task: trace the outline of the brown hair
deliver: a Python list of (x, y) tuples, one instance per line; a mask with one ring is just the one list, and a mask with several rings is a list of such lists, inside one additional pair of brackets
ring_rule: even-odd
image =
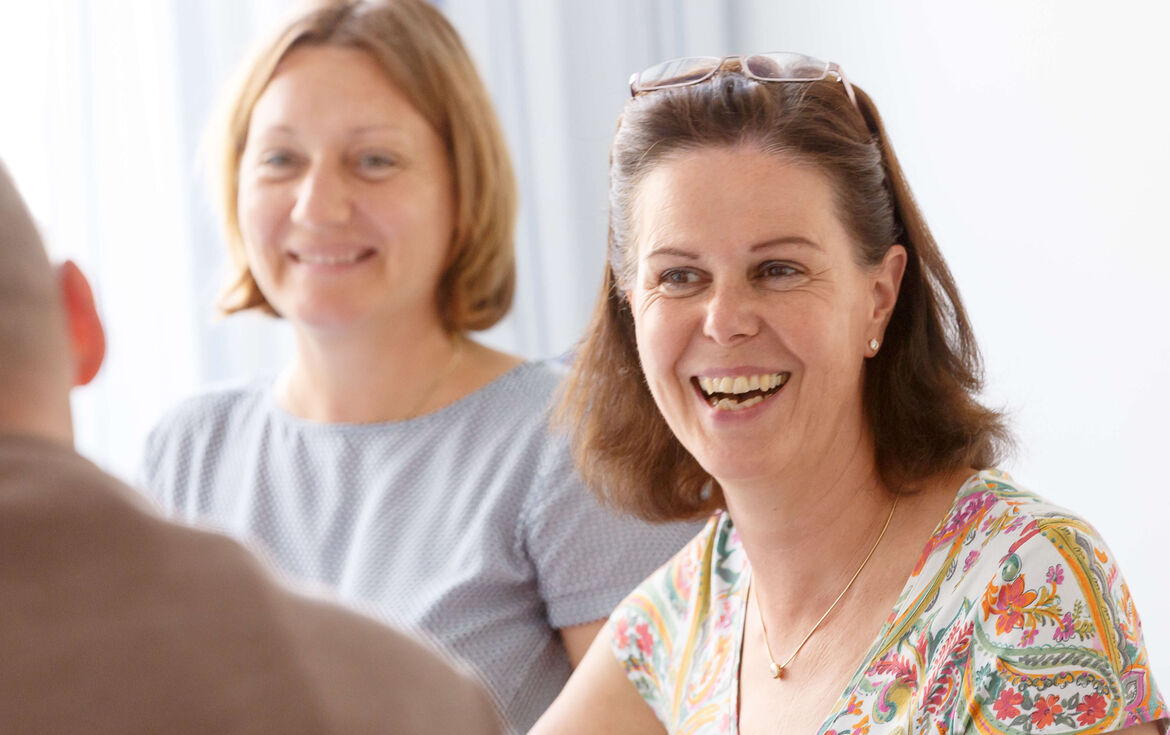
[(671, 432), (652, 397), (641, 372), (634, 334), (634, 319), (625, 296), (637, 264), (630, 219), (636, 190), (648, 172), (665, 159), (699, 148), (748, 145), (813, 166), (829, 179), (840, 219), (857, 243), (856, 261), (865, 268), (879, 264), (891, 245), (901, 243), (909, 259), (881, 351), (866, 362), (863, 392), (865, 414), (874, 438), (878, 473), (889, 487), (903, 490), (928, 475), (965, 466), (986, 467), (994, 463), (1009, 437), (1002, 415), (981, 405), (975, 397), (982, 385), (981, 359), (957, 287), (916, 204), (871, 99), (856, 86), (856, 108), (837, 80), (803, 83), (761, 83), (736, 73), (722, 72), (704, 83), (641, 94), (626, 104), (611, 148), (609, 254), (602, 290), (562, 395), (559, 417), (573, 429), (575, 459), (587, 482), (614, 506), (650, 520), (688, 519), (725, 506), (720, 487)]
[(513, 241), (517, 197), (515, 181), (502, 132), (487, 92), (454, 28), (427, 0), (336, 0), (311, 3), (309, 10), (293, 18), (242, 64), (209, 136), (212, 170), (218, 173), (218, 198), (234, 270), (218, 302), (226, 314), (253, 308), (276, 314), (261, 292), (248, 267), (238, 216), (239, 167), (254, 107), (281, 61), (295, 48), (303, 46), (339, 46), (356, 48), (369, 54), (426, 119), (444, 143), (452, 164), (456, 201), (456, 221), (447, 263), (436, 294), (443, 325), (451, 332), (486, 329), (504, 317), (511, 307), (515, 280)]

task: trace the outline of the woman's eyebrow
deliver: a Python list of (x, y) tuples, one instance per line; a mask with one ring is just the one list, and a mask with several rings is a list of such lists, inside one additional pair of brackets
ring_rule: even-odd
[[(792, 235), (773, 238), (754, 244), (750, 247), (750, 251), (754, 252), (765, 249), (787, 245), (796, 245), (821, 250), (821, 246), (815, 241), (804, 236)], [(673, 245), (661, 245), (653, 248), (646, 254), (647, 258), (663, 255), (679, 257), (694, 260), (699, 257), (695, 252)]]
[(647, 254), (647, 258), (663, 255), (675, 256), (693, 260), (698, 259), (698, 255), (692, 252), (675, 246), (667, 245), (663, 245), (654, 248)]
[[(374, 134), (388, 134), (403, 137), (408, 134), (401, 126), (386, 123), (384, 124), (373, 124), (354, 126), (344, 131), (344, 135), (352, 137)], [(299, 133), (295, 126), (285, 123), (276, 123), (271, 125), (258, 128), (257, 133), (267, 135), (274, 135), (295, 136)]]
[(371, 124), (352, 127), (347, 132), (352, 135), (359, 135), (375, 133), (387, 133), (402, 134), (406, 132), (402, 126), (388, 123), (383, 123), (379, 124)]
[(774, 238), (754, 244), (750, 248), (752, 252), (772, 247), (786, 245), (798, 245), (820, 250), (823, 248), (815, 241), (805, 237), (796, 235)]

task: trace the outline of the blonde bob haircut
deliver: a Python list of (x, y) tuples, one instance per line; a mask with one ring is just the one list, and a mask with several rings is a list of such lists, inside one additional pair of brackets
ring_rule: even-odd
[(294, 49), (306, 46), (340, 46), (363, 50), (380, 65), (389, 80), (402, 91), (444, 142), (452, 167), (456, 204), (456, 220), (446, 266), (435, 294), (444, 327), (452, 333), (486, 329), (499, 321), (511, 308), (515, 279), (513, 242), (517, 197), (515, 180), (502, 132), (487, 91), (458, 35), (443, 15), (425, 0), (317, 0), (258, 47), (241, 65), (209, 133), (210, 170), (217, 179), (215, 194), (226, 231), (232, 271), (217, 304), (225, 315), (252, 308), (279, 316), (258, 287), (248, 266), (239, 220), (239, 166), (248, 135), (252, 110), (283, 59)]

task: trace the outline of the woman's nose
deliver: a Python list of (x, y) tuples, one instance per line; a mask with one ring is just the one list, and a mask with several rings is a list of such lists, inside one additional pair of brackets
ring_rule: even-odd
[(756, 295), (749, 286), (724, 285), (712, 289), (710, 297), (707, 303), (704, 324), (704, 334), (719, 345), (732, 345), (756, 335), (759, 331), (760, 323), (756, 300)]
[(343, 174), (331, 170), (328, 166), (319, 163), (313, 165), (307, 170), (296, 191), (296, 200), (291, 215), (293, 222), (306, 227), (326, 227), (343, 223), (348, 220), (351, 207), (348, 188)]

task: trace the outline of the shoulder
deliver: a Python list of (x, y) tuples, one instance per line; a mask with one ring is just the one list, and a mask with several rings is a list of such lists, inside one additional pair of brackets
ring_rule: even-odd
[(1026, 489), (1001, 472), (986, 471), (965, 486), (935, 540), (953, 535), (956, 545), (949, 573), (955, 577), (955, 589), (965, 590), (977, 604), (986, 623), (994, 623), (989, 632), (1006, 645), (1008, 633), (1027, 643), (1041, 638), (1041, 632), (1058, 643), (1089, 637), (1088, 621), (1097, 609), (1111, 615), (1123, 612), (1114, 605), (1128, 593), (1115, 558), (1096, 529), (1085, 518)]
[[(239, 543), (223, 535), (169, 523), (150, 510), (132, 490), (70, 450), (42, 443), (0, 441), (0, 553), (8, 563), (0, 573), (6, 593), (0, 601), (0, 624), (19, 622), (32, 599), (39, 617), (30, 634), (6, 639), (5, 662), (29, 688), (47, 687), (44, 702), (66, 704), (64, 712), (78, 711), (77, 702), (160, 701), (168, 706), (134, 714), (148, 732), (188, 731), (193, 723), (230, 722), (248, 731), (289, 732), (317, 722), (336, 732), (379, 732), (392, 720), (409, 732), (426, 732), (428, 723), (443, 723), (438, 731), (487, 732), (495, 714), (477, 682), (421, 644), (319, 597), (292, 591), (280, 584), (269, 567)], [(125, 716), (118, 708), (89, 707), (100, 731), (117, 731), (108, 724)], [(234, 695), (222, 672), (233, 671), (259, 694), (245, 701)], [(61, 661), (80, 671), (83, 689), (60, 682)], [(190, 701), (176, 699), (179, 692), (197, 690), (206, 696)], [(151, 611), (150, 626), (143, 626), (143, 610)], [(78, 660), (79, 644), (91, 654)], [(18, 707), (17, 717), (36, 710)]]
[[(84, 549), (86, 543), (105, 543), (123, 536), (126, 531), (153, 517), (153, 510), (136, 492), (89, 461), (70, 447), (34, 437), (0, 438), (0, 525), (5, 529), (0, 536), (6, 543), (23, 536), (28, 547), (61, 545), (71, 553)], [(42, 559), (56, 558), (50, 554)]]
[(470, 668), (445, 649), (433, 646), (407, 632), (393, 629), (350, 609), (344, 609), (329, 600), (285, 593), (276, 602), (282, 619), (278, 621), (295, 643), (300, 666), (294, 667), (308, 676), (327, 716), (329, 732), (385, 732), (387, 723), (394, 723), (394, 733), (497, 733), (499, 718), (484, 687)]
[(1075, 579), (1060, 581), (1058, 585), (1075, 585), (1081, 594), (1101, 597), (1121, 583), (1119, 569), (1103, 538), (1085, 518), (1021, 486), (1004, 473), (985, 470), (965, 485), (936, 539), (952, 536), (963, 541), (962, 575), (978, 580), (993, 574), (1014, 583), (1018, 579), (1053, 578), (1063, 579), (1069, 571)]
[(986, 471), (967, 483), (933, 541), (948, 549), (949, 563), (939, 565), (936, 578), (940, 592), (952, 591), (952, 602), (961, 597), (964, 623), (951, 626), (945, 640), (969, 649), (963, 656), (969, 656), (974, 688), (986, 703), (972, 713), (998, 726), (1043, 728), (1059, 722), (1072, 732), (1118, 728), (1166, 716), (1165, 706), (1151, 677), (1140, 622), (1118, 563), (1099, 533), (1082, 517), (1022, 487), (1004, 473)]
[[(0, 525), (17, 524), (1, 535), (6, 541), (20, 538), (25, 570), (38, 569), (42, 598), (73, 602), (57, 611), (91, 609), (98, 603), (122, 606), (129, 595), (146, 597), (175, 591), (140, 583), (142, 579), (180, 579), (191, 585), (190, 568), (206, 568), (208, 582), (216, 574), (226, 574), (234, 566), (222, 564), (217, 552), (232, 544), (225, 538), (165, 522), (135, 491), (71, 451), (27, 453), (23, 458), (19, 493), (5, 492), (5, 497), (25, 499), (18, 504), (5, 503)], [(174, 564), (176, 558), (182, 559), (183, 565)], [(87, 598), (87, 604), (72, 604)]]
[(521, 363), (472, 394), (472, 409), (498, 415), (503, 420), (546, 424), (557, 391), (564, 377), (564, 368), (554, 361), (543, 360)]
[(969, 583), (1005, 563), (1025, 565), (1030, 569), (1045, 560), (1063, 558), (1067, 555), (1084, 556), (1084, 552), (1105, 545), (1096, 530), (1082, 517), (1021, 486), (1005, 473), (994, 470), (985, 470), (969, 478), (960, 489), (951, 507), (930, 538), (914, 572), (928, 578), (934, 575), (945, 575), (948, 580)]
[(171, 434), (195, 432), (208, 429), (224, 422), (231, 417), (260, 411), (270, 404), (271, 379), (266, 378), (214, 386), (200, 393), (180, 400), (164, 412), (151, 432), (152, 438), (160, 438)]
[(272, 407), (270, 379), (258, 379), (243, 383), (218, 386), (178, 402), (166, 410), (147, 435), (143, 456), (143, 470), (148, 477), (156, 471), (159, 465), (188, 456), (200, 446), (212, 442), (222, 442), (225, 434), (233, 431), (237, 432), (268, 415)]
[(542, 399), (546, 401), (551, 398), (567, 375), (567, 367), (557, 359), (543, 359), (525, 362), (519, 365), (501, 377), (501, 381), (516, 393), (535, 394), (538, 399)]
[(259, 435), (257, 429), (271, 414), (274, 403), (271, 399), (271, 381), (267, 378), (236, 384), (219, 386), (179, 401), (164, 413), (147, 435), (143, 448), (136, 481), (150, 497), (167, 509), (178, 503), (183, 492), (179, 486), (192, 477), (198, 477), (205, 463), (217, 464), (227, 449), (240, 446), (241, 434)]
[(493, 462), (502, 462), (506, 465), (536, 465), (558, 460), (568, 452), (567, 442), (550, 427), (550, 409), (561, 377), (554, 365), (546, 362), (527, 362), (513, 368), (481, 388), (446, 407), (412, 422), (411, 430), (419, 436), (433, 437), (432, 441), (465, 456), (491, 456)]
[(470, 414), (461, 414), (460, 418), (475, 435), (463, 443), (472, 452), (489, 454), (518, 468), (525, 467), (532, 474), (522, 516), (534, 521), (546, 513), (563, 514), (566, 509), (564, 503), (576, 504), (588, 496), (573, 464), (568, 436), (551, 422), (552, 407), (564, 374), (563, 368), (553, 361), (534, 361), (518, 366), (484, 388)]

